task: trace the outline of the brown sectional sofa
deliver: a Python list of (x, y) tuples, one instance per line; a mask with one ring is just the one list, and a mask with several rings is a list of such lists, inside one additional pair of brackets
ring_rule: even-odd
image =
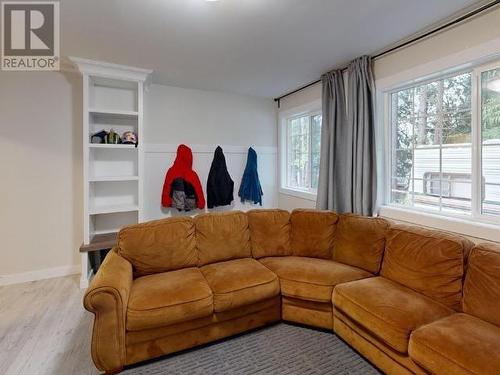
[(198, 215), (194, 218), (172, 218), (130, 226), (120, 231), (116, 248), (109, 254), (93, 280), (84, 298), (84, 307), (95, 315), (92, 343), (92, 357), (96, 366), (107, 373), (118, 373), (124, 366), (206, 343), (282, 320), (332, 330), (383, 371), (390, 374), (495, 374), (500, 368), (500, 252), (498, 247), (482, 244), (472, 250), (464, 283), (467, 256), (473, 245), (461, 237), (415, 227), (392, 225), (384, 219), (336, 214), (328, 211), (296, 210), (291, 213), (276, 209)]

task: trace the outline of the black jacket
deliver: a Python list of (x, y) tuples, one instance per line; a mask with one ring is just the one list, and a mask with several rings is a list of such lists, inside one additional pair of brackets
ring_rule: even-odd
[(218, 206), (230, 205), (233, 200), (233, 195), (234, 183), (228, 172), (225, 159), (222, 148), (218, 146), (215, 151), (207, 181), (207, 205), (209, 209)]

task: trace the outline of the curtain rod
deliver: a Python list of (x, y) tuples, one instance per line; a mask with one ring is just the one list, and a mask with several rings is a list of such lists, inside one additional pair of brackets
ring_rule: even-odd
[[(409, 40), (405, 41), (386, 50), (372, 56), (372, 59), (376, 59), (402, 48), (408, 45), (428, 37), (445, 29), (462, 22), (476, 15), (492, 8), (500, 3), (500, 0), (495, 0), (469, 12), (446, 23), (428, 31)], [(284, 94), (274, 99), (274, 101), (278, 103), (278, 109), (280, 106), (280, 100), (291, 95), (295, 93), (303, 90), (316, 84), (321, 82), (321, 78), (317, 80), (309, 83), (294, 90)], [(341, 69), (343, 71), (347, 70), (347, 66)]]

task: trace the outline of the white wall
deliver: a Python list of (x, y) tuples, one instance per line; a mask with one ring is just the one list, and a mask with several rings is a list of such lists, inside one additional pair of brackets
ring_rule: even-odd
[(316, 202), (313, 200), (306, 199), (294, 196), (284, 193), (279, 193), (278, 200), (278, 206), (279, 208), (291, 211), (296, 208), (315, 208)]
[(280, 100), (280, 106), (279, 111), (287, 111), (296, 107), (299, 107), (318, 100), (321, 100), (322, 94), (322, 86), (321, 81), (307, 88), (296, 93), (286, 97)]
[(446, 30), (400, 50), (377, 59), (374, 64), (374, 73), (376, 80), (380, 80), (385, 79), (390, 76), (394, 76), (446, 57), (486, 43), (494, 40), (500, 38), (500, 8), (496, 8), (484, 14), (482, 14), (452, 28)]
[(164, 143), (174, 144), (183, 143), (200, 145), (204, 144), (247, 145), (276, 147), (277, 133), (275, 125), (276, 110), (273, 100), (213, 91), (198, 90), (152, 84), (145, 95), (145, 144)]
[(0, 177), (0, 236), (1, 240), (0, 284), (4, 283), (7, 275), (17, 275), (11, 281), (78, 272), (79, 257), (78, 250), (82, 240), (82, 156), (81, 79), (76, 75), (65, 75), (54, 72), (0, 72)]
[[(178, 143), (185, 143), (193, 149), (194, 168), (200, 178), (206, 198), (206, 182), (216, 146), (220, 145), (224, 151), (229, 172), (235, 184), (233, 205), (221, 208), (217, 210), (239, 209), (244, 210), (259, 207), (248, 203), (241, 204), (237, 195), (247, 156), (248, 146), (254, 147), (258, 155), (258, 170), (263, 192), (263, 207), (277, 207), (277, 143), (276, 108), (272, 100), (218, 92), (188, 89), (152, 84), (145, 96), (145, 158), (144, 215), (146, 219), (153, 219), (180, 214), (175, 210), (161, 208), (160, 202), (165, 173), (174, 161)], [(189, 214), (199, 213), (194, 211)]]

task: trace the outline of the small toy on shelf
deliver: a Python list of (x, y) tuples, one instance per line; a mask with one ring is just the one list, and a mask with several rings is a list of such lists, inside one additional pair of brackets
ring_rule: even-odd
[(107, 135), (105, 140), (107, 141), (104, 143), (111, 144), (119, 144), (120, 142), (120, 138), (118, 134), (112, 129), (111, 128)]
[(125, 131), (127, 132), (124, 132), (121, 138), (121, 143), (124, 144), (132, 144), (136, 146), (137, 146), (138, 142), (137, 136), (134, 132), (130, 131)]
[(91, 136), (91, 143), (96, 144), (98, 144), (105, 143), (106, 135), (107, 137), (107, 132), (104, 130), (101, 131), (96, 133)]

